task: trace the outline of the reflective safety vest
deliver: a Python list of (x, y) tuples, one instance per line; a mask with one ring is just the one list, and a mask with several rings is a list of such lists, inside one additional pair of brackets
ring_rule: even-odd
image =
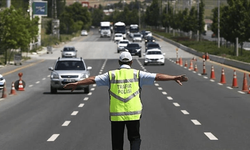
[(139, 120), (141, 115), (142, 108), (142, 104), (140, 98), (139, 76), (139, 71), (134, 69), (129, 69), (124, 68), (117, 70), (109, 71), (110, 85), (109, 91), (110, 99), (110, 117), (111, 121), (122, 121)]

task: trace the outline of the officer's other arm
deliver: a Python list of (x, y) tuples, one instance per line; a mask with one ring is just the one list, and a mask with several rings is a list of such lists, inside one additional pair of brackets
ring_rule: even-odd
[(67, 89), (71, 89), (71, 92), (75, 90), (76, 89), (78, 85), (86, 85), (95, 84), (95, 76), (91, 76), (91, 77), (85, 79), (74, 83), (70, 83), (65, 85), (64, 88)]
[(174, 80), (180, 85), (182, 85), (182, 82), (184, 82), (188, 81), (188, 78), (183, 75), (173, 76), (165, 74), (157, 73), (155, 79), (155, 81), (165, 81)]

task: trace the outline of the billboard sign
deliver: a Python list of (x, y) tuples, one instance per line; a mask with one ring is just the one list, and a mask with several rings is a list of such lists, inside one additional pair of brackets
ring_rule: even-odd
[(48, 9), (47, 5), (47, 1), (42, 1), (38, 2), (33, 2), (32, 5), (32, 9), (33, 15), (42, 16), (47, 16)]

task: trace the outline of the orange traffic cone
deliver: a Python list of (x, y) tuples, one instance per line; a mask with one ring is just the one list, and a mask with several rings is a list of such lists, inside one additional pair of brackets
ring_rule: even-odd
[(194, 70), (193, 65), (192, 59), (190, 62), (189, 70)]
[(210, 79), (215, 79), (214, 66), (212, 64), (211, 70)]
[(182, 66), (183, 66), (182, 58), (180, 56), (179, 61), (179, 65)]
[(221, 77), (220, 83), (225, 84), (226, 82), (224, 70), (224, 68), (222, 68)]
[(179, 59), (177, 57), (176, 62), (176, 64), (179, 65)]
[(195, 66), (194, 71), (197, 72), (198, 72), (197, 64), (195, 64)]
[(208, 53), (206, 53), (206, 57), (205, 55), (207, 61), (211, 60), (210, 59)]
[(2, 92), (2, 98), (6, 98), (7, 97), (6, 90), (6, 84), (5, 82)]
[(233, 78), (232, 87), (234, 88), (238, 88), (238, 85), (237, 80), (236, 71), (234, 69)]
[(203, 60), (203, 71), (202, 75), (207, 75), (206, 70), (205, 64), (205, 60)]
[(12, 82), (12, 84), (11, 91), (9, 95), (16, 95), (15, 86), (14, 87), (14, 82)]
[(188, 67), (187, 60), (184, 66), (186, 69)]
[(244, 73), (243, 82), (242, 91), (247, 92), (249, 91), (248, 88), (247, 80), (246, 73)]
[(18, 91), (24, 91), (24, 89), (23, 85), (22, 80), (19, 80)]

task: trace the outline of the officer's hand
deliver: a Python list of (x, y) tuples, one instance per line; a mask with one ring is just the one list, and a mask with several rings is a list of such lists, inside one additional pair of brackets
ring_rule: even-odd
[(66, 84), (63, 88), (67, 89), (71, 89), (71, 93), (72, 92), (77, 88), (77, 83), (68, 83), (70, 84)]
[(180, 75), (175, 77), (175, 81), (180, 85), (182, 85), (182, 82), (187, 82), (188, 80), (188, 79), (185, 75), (184, 73), (184, 75)]

